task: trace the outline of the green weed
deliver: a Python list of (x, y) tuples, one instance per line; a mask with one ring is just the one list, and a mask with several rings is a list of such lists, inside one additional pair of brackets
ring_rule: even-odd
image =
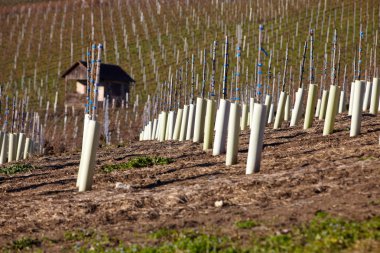
[(37, 239), (35, 239), (24, 237), (26, 238), (23, 238), (13, 241), (11, 247), (10, 245), (10, 249), (15, 250), (22, 250), (31, 249), (34, 247), (38, 247), (41, 245), (41, 241)]
[(64, 237), (65, 241), (81, 241), (86, 239), (93, 238), (95, 234), (94, 231), (90, 230), (76, 230), (74, 231), (68, 231), (64, 233)]
[(98, 233), (92, 230), (77, 230), (73, 231), (69, 231), (65, 232), (64, 237), (64, 242), (76, 243), (73, 250), (77, 252), (116, 252), (119, 242), (117, 239), (111, 238), (106, 234)]
[(255, 227), (259, 225), (258, 223), (252, 220), (243, 220), (236, 222), (235, 225), (237, 228), (244, 229), (249, 229)]
[(111, 164), (102, 166), (101, 170), (106, 173), (108, 173), (112, 172), (116, 170), (123, 170), (135, 168), (140, 168), (147, 167), (155, 165), (163, 165), (168, 164), (173, 162), (173, 159), (161, 157), (137, 157), (132, 159), (125, 163), (115, 164)]
[(26, 172), (35, 169), (35, 167), (30, 164), (12, 164), (12, 165), (2, 168), (0, 168), (0, 174), (12, 175), (18, 173)]
[(151, 233), (150, 236), (151, 238), (155, 239), (159, 239), (166, 238), (166, 239), (172, 236), (178, 232), (175, 230), (171, 230), (166, 228), (162, 228), (158, 230)]
[(354, 245), (355, 242), (369, 239), (380, 240), (380, 217), (374, 218), (368, 221), (360, 222), (350, 221), (339, 218), (334, 218), (323, 212), (319, 212), (316, 216), (309, 224), (296, 229), (290, 233), (271, 236), (256, 241), (253, 252), (335, 252), (339, 252)]
[(372, 160), (376, 160), (376, 158), (372, 156), (363, 156), (358, 159), (361, 161)]
[[(345, 249), (349, 253), (351, 248), (360, 246), (362, 241), (380, 241), (380, 218), (374, 218), (370, 220), (362, 222), (357, 222), (331, 217), (327, 213), (319, 212), (312, 220), (309, 224), (296, 228), (285, 234), (278, 234), (259, 237), (252, 236), (248, 246), (242, 247), (239, 241), (235, 242), (231, 238), (205, 234), (195, 231), (181, 231), (162, 229), (152, 233), (150, 237), (159, 241), (151, 245), (134, 245), (126, 247), (118, 245), (119, 246), (106, 252), (117, 252), (164, 253), (187, 252), (197, 253), (200, 252), (216, 252), (241, 253), (245, 252), (250, 253), (263, 252), (307, 252), (311, 253), (322, 252), (340, 252)], [(252, 221), (241, 221), (234, 224), (240, 228), (250, 228), (258, 224)], [(105, 252), (104, 247), (98, 251), (79, 251), (82, 252)]]
[[(119, 252), (134, 253), (168, 253), (187, 252), (191, 253), (212, 252), (239, 253), (288, 252), (310, 253), (325, 252), (329, 253), (340, 252), (356, 252), (366, 248), (366, 252), (375, 252), (380, 246), (380, 217), (376, 217), (369, 220), (360, 222), (339, 218), (333, 217), (323, 212), (319, 212), (308, 224), (290, 229), (289, 232), (276, 234), (262, 235), (251, 234), (250, 238), (244, 240), (244, 244), (240, 241), (226, 236), (222, 236), (204, 233), (193, 230), (182, 230), (160, 229), (152, 233), (146, 239), (144, 244), (136, 245), (122, 245), (117, 239), (111, 238), (104, 234), (99, 234), (94, 231), (81, 230), (75, 231), (69, 231), (64, 234), (64, 242), (69, 244), (72, 252), (110, 252), (114, 253)], [(33, 247), (40, 247), (42, 241), (26, 238), (13, 242), (10, 249), (17, 250), (31, 249)], [(250, 228), (259, 224), (250, 220), (236, 222), (235, 225), (240, 228)]]
[(378, 206), (380, 205), (380, 199), (376, 200), (373, 200), (369, 201), (370, 206), (371, 205)]

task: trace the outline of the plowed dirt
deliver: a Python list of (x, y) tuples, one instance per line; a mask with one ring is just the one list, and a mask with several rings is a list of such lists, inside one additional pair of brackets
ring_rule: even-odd
[[(322, 136), (323, 123), (315, 123), (314, 127), (306, 131), (299, 127), (274, 130), (266, 128), (261, 172), (251, 175), (244, 175), (248, 149), (249, 131), (244, 131), (240, 136), (238, 165), (226, 167), (224, 156), (213, 157), (210, 152), (203, 152), (201, 144), (188, 141), (182, 143), (173, 141), (161, 143), (154, 141), (136, 142), (126, 147), (109, 147), (99, 149), (93, 191), (78, 193), (75, 186), (80, 154), (76, 152), (32, 158), (27, 162), (39, 168), (29, 172), (12, 175), (0, 175), (0, 246), (23, 236), (41, 236), (58, 237), (65, 231), (83, 228), (94, 228), (127, 241), (141, 241), (134, 235), (163, 228), (201, 228), (220, 231), (233, 237), (237, 234), (233, 225), (237, 220), (251, 219), (261, 222), (269, 229), (282, 229), (308, 221), (317, 211), (322, 210), (337, 216), (358, 220), (380, 215), (380, 155), (379, 146), (380, 118), (364, 115), (361, 136), (353, 138), (349, 137), (350, 118), (346, 116), (338, 116), (334, 134), (327, 137)], [(100, 167), (105, 164), (112, 164), (124, 162), (133, 157), (143, 155), (169, 157), (175, 159), (172, 164), (113, 172), (108, 174), (102, 173)], [(115, 189), (117, 181), (130, 186), (130, 189)], [(215, 201), (223, 201), (223, 207), (215, 207)]]

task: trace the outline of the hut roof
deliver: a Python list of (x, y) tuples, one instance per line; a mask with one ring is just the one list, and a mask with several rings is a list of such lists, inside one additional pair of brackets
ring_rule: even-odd
[[(128, 73), (126, 73), (119, 65), (101, 63), (100, 70), (100, 81), (102, 82), (107, 81), (128, 82), (126, 83), (135, 82), (135, 80), (130, 77)], [(61, 77), (64, 78), (68, 75), (75, 69), (79, 67), (82, 67), (83, 71), (86, 71), (87, 67), (87, 62), (85, 61), (79, 61), (75, 63), (70, 67), (70, 68), (63, 73)], [(86, 73), (85, 75), (82, 76), (86, 76)]]

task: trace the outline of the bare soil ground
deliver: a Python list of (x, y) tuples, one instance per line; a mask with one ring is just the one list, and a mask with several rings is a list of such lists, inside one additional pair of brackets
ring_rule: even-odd
[[(316, 123), (312, 129), (305, 131), (300, 127), (277, 130), (266, 129), (261, 172), (249, 176), (245, 175), (249, 136), (248, 131), (242, 132), (240, 139), (238, 164), (230, 167), (225, 166), (225, 156), (213, 157), (210, 152), (204, 152), (201, 145), (193, 142), (137, 142), (125, 147), (109, 147), (99, 149), (93, 191), (78, 193), (75, 185), (80, 153), (70, 153), (31, 158), (29, 162), (38, 168), (30, 172), (17, 174), (10, 176), (0, 175), (0, 246), (23, 236), (30, 236), (59, 238), (65, 231), (83, 228), (94, 228), (125, 241), (136, 242), (144, 240), (136, 235), (164, 228), (198, 228), (220, 232), (233, 237), (238, 235), (234, 226), (236, 221), (248, 219), (256, 220), (265, 225), (258, 228), (263, 231), (284, 229), (308, 221), (317, 211), (322, 210), (334, 215), (356, 220), (361, 220), (380, 215), (380, 157), (379, 146), (380, 118), (364, 115), (361, 136), (349, 139), (350, 118), (346, 116), (338, 116), (334, 134), (327, 137), (322, 136), (323, 123)], [(152, 167), (119, 171), (106, 174), (100, 171), (101, 165), (121, 163), (140, 155), (170, 157), (176, 161), (168, 165), (156, 165)], [(129, 190), (115, 189), (116, 182), (132, 186)], [(223, 207), (215, 207), (215, 201), (223, 201)]]

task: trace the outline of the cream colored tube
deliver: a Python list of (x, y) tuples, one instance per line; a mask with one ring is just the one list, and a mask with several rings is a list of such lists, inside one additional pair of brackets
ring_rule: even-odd
[(13, 149), (14, 155), (13, 153), (14, 157), (14, 162), (16, 159), (17, 151), (17, 147), (19, 139), (20, 134), (18, 133), (13, 134), (15, 135), (15, 139)]
[(251, 127), (252, 124), (252, 120), (253, 110), (255, 102), (254, 103), (254, 98), (250, 98), (249, 111), (249, 126)]
[(85, 141), (85, 135), (87, 127), (88, 121), (89, 121), (91, 117), (90, 114), (85, 114), (84, 119), (83, 131), (82, 138), (82, 148), (83, 150), (83, 146)]
[(348, 115), (351, 116), (352, 114), (353, 101), (354, 97), (354, 90), (355, 82), (352, 82), (351, 85), (350, 95), (349, 102), (349, 106)]
[(179, 108), (177, 112), (177, 115), (175, 125), (173, 137), (173, 140), (179, 140), (181, 125), (182, 121), (183, 109)]
[(247, 128), (250, 128), (250, 114), (248, 111), (247, 122)]
[(168, 139), (169, 137), (169, 116), (168, 118), (169, 114), (168, 112), (166, 115), (166, 122), (165, 133), (164, 140), (170, 140)]
[(29, 155), (29, 157), (33, 155), (35, 151), (34, 152), (35, 149), (34, 145), (36, 144), (34, 142), (31, 138), (30, 140)]
[(2, 164), (1, 161), (1, 154), (2, 150), (3, 146), (2, 148), (3, 141), (5, 137), (4, 137), (6, 134), (4, 132), (0, 131), (0, 164)]
[(156, 132), (155, 135), (155, 139), (159, 140), (160, 126), (162, 123), (162, 112), (161, 112), (158, 117), (157, 126)]
[(260, 167), (262, 155), (263, 143), (264, 133), (266, 122), (265, 123), (266, 111), (266, 106), (258, 103), (255, 103), (253, 114), (253, 121), (255, 124), (251, 129), (249, 144), (248, 154), (247, 159), (246, 174), (251, 174), (254, 172), (260, 172)]
[(344, 90), (343, 89), (340, 93), (339, 101), (339, 105), (338, 112), (340, 114), (346, 111), (346, 95)]
[(187, 127), (186, 140), (191, 140), (193, 137), (194, 128), (195, 114), (195, 104), (190, 104), (189, 107), (188, 125)]
[(145, 125), (143, 133), (143, 140), (149, 140), (149, 137), (151, 133), (150, 134), (150, 129), (148, 128), (152, 127), (150, 125), (151, 122), (147, 122), (149, 123)]
[(367, 111), (369, 109), (370, 105), (371, 92), (372, 88), (372, 83), (369, 81), (366, 82), (366, 83), (364, 95), (363, 104), (363, 111)]
[(148, 133), (147, 140), (151, 140), (152, 133), (153, 129), (153, 125), (152, 121), (149, 121), (148, 124)]
[[(91, 117), (90, 114), (85, 114), (84, 119), (84, 123), (82, 140), (81, 155), (79, 167), (77, 179), (76, 183), (76, 187), (79, 187), (79, 181), (81, 173), (83, 173), (83, 165), (84, 161), (82, 160), (84, 159), (83, 152), (86, 148), (85, 149), (86, 141), (86, 136), (88, 127), (88, 123), (89, 123)], [(140, 134), (140, 137), (139, 139), (141, 142), (142, 138), (142, 134)]]
[(291, 108), (290, 102), (290, 98), (289, 94), (287, 94), (286, 99), (285, 105), (284, 116), (284, 121), (286, 121), (286, 122), (290, 120)]
[(226, 148), (226, 143), (227, 133), (228, 123), (230, 108), (230, 102), (226, 100), (220, 98), (220, 102), (218, 112), (217, 121), (215, 125), (215, 135), (213, 147), (213, 154), (214, 156), (219, 155), (225, 152)]
[(329, 91), (327, 90), (323, 90), (321, 104), (319, 114), (319, 120), (324, 120), (325, 118), (327, 106), (328, 99), (329, 95)]
[(183, 110), (181, 126), (180, 133), (179, 141), (184, 141), (186, 137), (186, 134), (188, 122), (189, 107), (188, 105), (184, 105), (184, 109)]
[(325, 136), (333, 133), (334, 125), (338, 107), (339, 99), (340, 88), (336, 85), (331, 85), (330, 88), (329, 96), (327, 105), (326, 114), (324, 125), (323, 134)]
[(173, 140), (173, 137), (175, 125), (175, 111), (170, 111), (168, 117), (168, 138), (166, 139), (170, 140)]
[(267, 96), (266, 94), (265, 103), (264, 103), (266, 107), (266, 115), (265, 122), (269, 122), (268, 121), (270, 110), (267, 108), (270, 108), (272, 101), (272, 96), (268, 94)]
[(321, 110), (321, 99), (319, 98), (318, 97), (317, 101), (315, 114), (315, 118), (318, 118)]
[(380, 86), (379, 78), (373, 78), (372, 87), (371, 98), (370, 109), (370, 113), (374, 115), (377, 115), (379, 104)]
[(15, 160), (16, 156), (15, 147), (17, 144), (17, 135), (13, 133), (9, 133), (8, 135), (9, 137), (8, 154), (8, 162), (11, 162)]
[(351, 126), (350, 133), (350, 137), (354, 137), (360, 134), (361, 128), (362, 113), (363, 99), (364, 91), (366, 83), (363, 81), (356, 80), (355, 82), (354, 89), (354, 95), (352, 109)]
[(207, 100), (206, 113), (205, 124), (204, 133), (203, 146), (203, 150), (207, 150), (212, 148), (214, 129), (215, 123), (216, 103), (214, 100), (208, 99)]
[(146, 140), (148, 140), (148, 125), (149, 124), (145, 125), (143, 132), (143, 138), (144, 142)]
[(16, 161), (20, 160), (22, 158), (22, 154), (24, 150), (25, 142), (25, 135), (24, 133), (20, 133), (19, 135), (17, 149), (16, 157)]
[(248, 120), (248, 105), (244, 103), (243, 105), (242, 103), (242, 108), (241, 112), (242, 110), (240, 121), (240, 130), (243, 131), (247, 128), (248, 122), (247, 124)]
[(214, 133), (216, 131), (217, 125), (216, 123), (220, 121), (218, 120), (220, 116), (220, 111), (218, 107), (216, 110), (216, 115), (214, 127)]
[(161, 120), (162, 120), (160, 126), (159, 141), (162, 142), (165, 140), (166, 131), (167, 119), (167, 112), (163, 111), (162, 113)]
[(30, 138), (26, 138), (25, 143), (23, 154), (23, 159), (28, 159), (26, 158), (30, 157), (31, 142)]
[(206, 105), (206, 101), (203, 99), (199, 97), (197, 98), (196, 107), (195, 122), (194, 127), (193, 142), (200, 142), (203, 140), (204, 126), (205, 117)]
[(304, 90), (301, 86), (296, 93), (296, 98), (292, 114), (290, 125), (291, 127), (296, 125), (298, 122), (301, 116), (302, 112), (302, 105), (304, 93)]
[(1, 149), (0, 158), (0, 164), (2, 164), (6, 163), (7, 159), (8, 151), (9, 138), (7, 133), (4, 133), (3, 136)]
[(227, 141), (226, 160), (226, 164), (227, 166), (236, 164), (237, 162), (238, 146), (239, 141), (240, 125), (239, 127), (240, 117), (241, 112), (240, 105), (237, 103), (231, 103), (231, 105), (228, 123), (228, 134)]
[(146, 124), (143, 128), (142, 132), (141, 130), (139, 137), (139, 140), (142, 141), (146, 140), (146, 136), (147, 130), (146, 131), (147, 127), (147, 126)]
[(82, 153), (84, 157), (83, 162), (83, 168), (79, 180), (79, 192), (83, 192), (86, 191), (91, 190), (93, 182), (93, 178), (95, 166), (97, 149), (99, 142), (99, 133), (100, 127), (99, 123), (91, 119), (88, 123), (88, 127), (86, 137), (86, 141), (85, 148)]
[(280, 97), (278, 103), (276, 117), (275, 115), (274, 129), (278, 129), (280, 128), (283, 121), (285, 108), (286, 99), (287, 95), (285, 92), (281, 92), (280, 95)]
[(314, 116), (317, 99), (318, 85), (314, 84), (310, 84), (309, 87), (307, 101), (305, 115), (304, 125), (304, 129), (307, 129), (311, 127), (313, 122), (313, 116)]
[(150, 140), (152, 140), (156, 139), (156, 135), (157, 127), (158, 120), (156, 119), (154, 119), (153, 122), (152, 134), (150, 138), (152, 139)]
[(274, 116), (274, 103), (271, 103), (269, 113), (268, 119), (267, 123), (270, 124), (273, 122)]
[(143, 129), (140, 133), (140, 141), (145, 141), (147, 137), (147, 125), (145, 125)]

